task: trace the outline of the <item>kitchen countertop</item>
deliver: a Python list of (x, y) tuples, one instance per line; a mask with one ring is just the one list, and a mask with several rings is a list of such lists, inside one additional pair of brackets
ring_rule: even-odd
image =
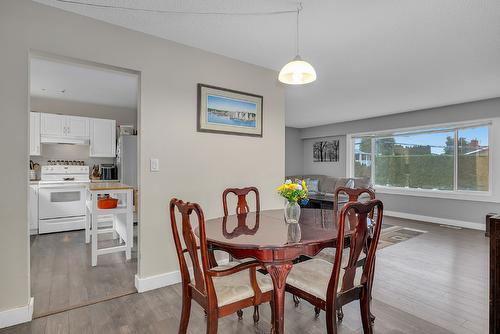
[(90, 183), (89, 188), (90, 191), (113, 190), (122, 190), (133, 189), (133, 187), (122, 183), (116, 182), (98, 182), (96, 183)]
[(91, 179), (90, 182), (93, 183), (107, 183), (105, 182), (111, 183), (115, 183), (120, 181), (118, 180), (107, 180), (95, 179)]

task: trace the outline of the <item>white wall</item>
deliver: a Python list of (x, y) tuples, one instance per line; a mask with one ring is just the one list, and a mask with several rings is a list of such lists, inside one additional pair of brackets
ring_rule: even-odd
[[(4, 120), (0, 133), (2, 156), (9, 158), (0, 177), (2, 191), (0, 195), (2, 232), (0, 236), (2, 279), (0, 286), (0, 311), (28, 304), (29, 296), (29, 249), (27, 227), (28, 116), (29, 78), (28, 67), (30, 49), (141, 71), (141, 105), (139, 117), (140, 137), (140, 151), (141, 223), (139, 227), (139, 276), (143, 277), (175, 271), (178, 266), (172, 241), (167, 210), (168, 201), (174, 196), (201, 203), (208, 218), (222, 214), (220, 195), (225, 187), (253, 185), (261, 190), (262, 209), (277, 208), (283, 204), (274, 190), (284, 177), (284, 88), (276, 81), (276, 72), (157, 38), (45, 6), (26, 0), (5, 0), (0, 2), (0, 45), (2, 57), (0, 64), (0, 107)], [(264, 95), (264, 138), (232, 136), (196, 132), (196, 84), (199, 82)], [(160, 158), (161, 172), (153, 173), (148, 172), (149, 158)]]
[[(326, 175), (334, 177), (344, 177), (346, 169), (346, 136), (335, 136), (333, 137), (322, 137), (311, 139), (307, 139), (303, 140), (303, 173), (307, 175), (310, 174)], [(326, 140), (339, 140), (339, 160), (336, 162), (313, 162), (313, 146), (316, 141), (324, 141)]]
[(288, 176), (295, 175), (299, 175), (303, 173), (303, 163), (304, 159), (303, 154), (303, 147), (302, 140), (300, 134), (300, 129), (290, 127), (286, 127), (285, 136), (285, 175)]

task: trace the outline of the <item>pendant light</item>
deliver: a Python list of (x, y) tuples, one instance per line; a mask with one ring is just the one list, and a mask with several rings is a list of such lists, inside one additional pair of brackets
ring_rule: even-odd
[(301, 85), (310, 83), (316, 80), (316, 74), (315, 70), (312, 65), (305, 61), (300, 58), (299, 51), (299, 14), (302, 9), (302, 5), (300, 2), (297, 9), (296, 30), (296, 54), (295, 58), (284, 66), (279, 73), (278, 80), (283, 83), (293, 85)]

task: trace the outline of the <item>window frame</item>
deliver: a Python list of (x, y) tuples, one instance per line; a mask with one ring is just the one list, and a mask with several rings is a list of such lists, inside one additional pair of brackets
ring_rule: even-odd
[[(463, 200), (485, 202), (491, 202), (500, 203), (500, 196), (495, 191), (495, 183), (497, 179), (493, 173), (495, 165), (500, 165), (494, 163), (496, 157), (494, 151), (496, 144), (494, 141), (494, 133), (499, 126), (500, 118), (496, 119), (482, 119), (471, 122), (459, 122), (438, 124), (405, 128), (390, 129), (386, 130), (369, 132), (351, 133), (346, 135), (346, 174), (350, 177), (354, 177), (354, 150), (355, 138), (362, 137), (371, 137), (372, 143), (372, 149), (371, 156), (372, 160), (371, 169), (372, 181), (375, 174), (375, 153), (374, 151), (375, 139), (384, 136), (392, 136), (400, 134), (415, 132), (415, 133), (424, 132), (432, 133), (435, 132), (442, 132), (444, 128), (454, 132), (454, 177), (453, 190), (426, 189), (373, 185), (374, 189), (379, 193), (386, 194), (415, 196), (420, 197), (428, 197)], [(488, 191), (458, 190), (458, 139), (457, 134), (460, 129), (479, 127), (483, 127), (488, 126), (489, 167), (488, 184)]]

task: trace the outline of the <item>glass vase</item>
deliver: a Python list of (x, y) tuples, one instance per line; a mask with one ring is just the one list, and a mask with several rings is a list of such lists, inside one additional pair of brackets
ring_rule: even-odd
[(295, 224), (299, 222), (300, 214), (301, 209), (298, 203), (294, 201), (287, 201), (284, 210), (285, 221), (290, 224)]
[(288, 228), (287, 233), (288, 231), (287, 239), (287, 243), (290, 244), (299, 243), (301, 240), (301, 228), (300, 224), (288, 224)]

